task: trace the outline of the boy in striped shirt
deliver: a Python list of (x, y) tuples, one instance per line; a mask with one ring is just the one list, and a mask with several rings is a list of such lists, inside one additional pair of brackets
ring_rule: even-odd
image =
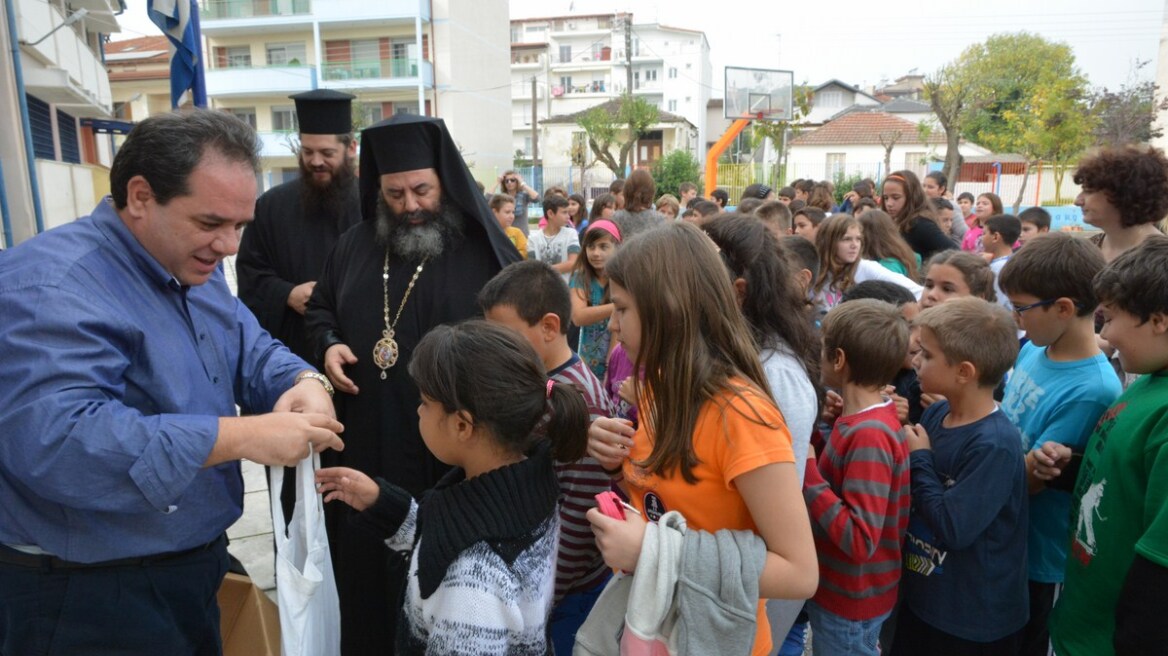
[(908, 521), (910, 505), (908, 455), (895, 404), (881, 394), (886, 382), (897, 375), (908, 349), (909, 327), (895, 306), (869, 298), (842, 303), (826, 315), (823, 322), (822, 380), (826, 386), (839, 388), (844, 407), (817, 459), (808, 457), (804, 489), (819, 558), (820, 587), (807, 606), (813, 634), (813, 651), (816, 656), (839, 654), (879, 654), (878, 642), (880, 630), (896, 602), (901, 568), (901, 547)]
[[(550, 379), (575, 386), (582, 393), (592, 419), (616, 415), (602, 384), (569, 345), (567, 335), (571, 313), (570, 292), (562, 277), (550, 266), (536, 259), (509, 265), (484, 286), (477, 299), (486, 319), (517, 331), (531, 343), (542, 360)], [(561, 525), (557, 557), (554, 602), (551, 618), (551, 632), (556, 654), (571, 654), (577, 631), (589, 613), (610, 574), (596, 545), (595, 537), (584, 514), (595, 505), (594, 495), (611, 489), (611, 479), (595, 459), (586, 456), (575, 462), (556, 462), (555, 467), (562, 495), (559, 509)]]

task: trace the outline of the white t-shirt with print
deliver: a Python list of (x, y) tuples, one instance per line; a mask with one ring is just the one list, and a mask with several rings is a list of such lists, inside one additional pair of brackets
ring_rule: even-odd
[[(560, 264), (568, 260), (570, 255), (581, 253), (578, 233), (570, 227), (563, 227), (555, 236), (547, 236), (543, 230), (538, 230), (531, 233), (528, 238), (527, 249), (529, 259), (536, 259), (550, 265)], [(563, 278), (567, 281), (569, 274), (563, 273)]]

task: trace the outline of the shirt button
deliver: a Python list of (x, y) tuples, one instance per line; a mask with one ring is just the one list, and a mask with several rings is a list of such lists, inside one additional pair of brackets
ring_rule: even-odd
[(217, 384), (219, 381), (219, 377), (213, 377), (213, 383)]
[(206, 335), (205, 333), (199, 335), (199, 339), (202, 341), (205, 341), (207, 336)]

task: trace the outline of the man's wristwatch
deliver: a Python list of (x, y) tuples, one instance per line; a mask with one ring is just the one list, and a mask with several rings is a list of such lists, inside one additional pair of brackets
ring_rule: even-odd
[(335, 392), (333, 385), (326, 376), (316, 372), (310, 371), (304, 371), (297, 375), (293, 384), (297, 384), (306, 379), (311, 379), (319, 382), (324, 388), (331, 398)]

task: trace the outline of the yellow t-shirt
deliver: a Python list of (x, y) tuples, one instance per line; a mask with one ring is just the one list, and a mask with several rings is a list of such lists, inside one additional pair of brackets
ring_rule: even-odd
[[(625, 480), (631, 503), (649, 519), (655, 521), (668, 511), (676, 510), (684, 514), (689, 528), (712, 532), (723, 529), (758, 531), (744, 500), (732, 483), (736, 477), (772, 463), (795, 463), (790, 434), (781, 414), (772, 401), (741, 379), (731, 379), (731, 385), (740, 388), (737, 392), (728, 390), (706, 403), (699, 412), (692, 439), (695, 454), (699, 462), (692, 470), (698, 481), (693, 484), (686, 482), (678, 469), (667, 476), (649, 473), (632, 462), (646, 460), (652, 451), (652, 439), (643, 420), (634, 436), (634, 444), (624, 466)], [(770, 627), (765, 614), (765, 601), (759, 601), (758, 628), (752, 654), (765, 656), (771, 649)]]
[(505, 232), (517, 249), (522, 257), (526, 260), (527, 254), (527, 239), (520, 229), (513, 226), (505, 228)]

